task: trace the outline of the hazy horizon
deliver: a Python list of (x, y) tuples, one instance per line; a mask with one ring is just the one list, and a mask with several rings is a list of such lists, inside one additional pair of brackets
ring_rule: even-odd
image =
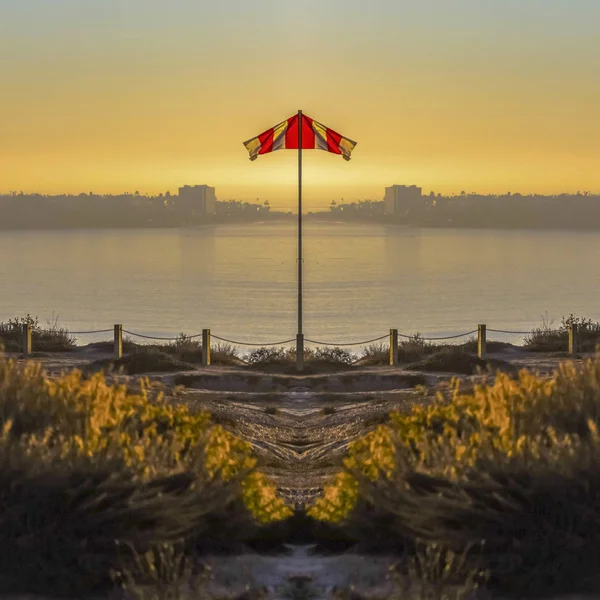
[(304, 164), (305, 204), (308, 210), (332, 199), (378, 198), (387, 184), (415, 184), (445, 194), (475, 190), (481, 194), (514, 192), (552, 194), (600, 189), (600, 123), (595, 115), (600, 89), (600, 38), (596, 33), (600, 5), (590, 0), (543, 0), (494, 2), (475, 0), (413, 2), (385, 0), (368, 4), (337, 0), (288, 3), (263, 0), (249, 5), (238, 0), (223, 0), (216, 5), (179, 0), (167, 4), (145, 0), (95, 2), (24, 0), (18, 3), (0, 0), (0, 74), (7, 90), (0, 125), (0, 189), (50, 194), (91, 190), (100, 194), (135, 190), (156, 195), (186, 183), (213, 185), (223, 198), (274, 200), (292, 209), (296, 196), (296, 154), (291, 151), (277, 152), (251, 163), (242, 143), (300, 110), (359, 143), (349, 163), (324, 152), (305, 152)]

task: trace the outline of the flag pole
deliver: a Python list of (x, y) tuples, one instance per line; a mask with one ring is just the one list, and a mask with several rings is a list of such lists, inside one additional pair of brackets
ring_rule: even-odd
[(298, 329), (296, 343), (296, 365), (298, 371), (302, 371), (304, 366), (304, 337), (303, 333), (302, 276), (303, 278), (302, 269), (303, 260), (302, 247), (302, 129), (303, 121), (302, 112), (300, 109), (298, 112)]

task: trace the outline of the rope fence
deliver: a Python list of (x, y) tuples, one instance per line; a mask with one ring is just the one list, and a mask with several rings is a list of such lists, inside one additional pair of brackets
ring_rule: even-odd
[(531, 331), (522, 331), (504, 330), (488, 329), (487, 331), (495, 333), (505, 334), (524, 335), (529, 335), (533, 332)]
[[(181, 337), (177, 337), (173, 338), (165, 337), (150, 336), (126, 330), (123, 330), (123, 333), (137, 337), (145, 339), (157, 340), (168, 341), (177, 341), (181, 339)], [(185, 335), (185, 340), (192, 339), (203, 336), (201, 332), (200, 334), (196, 334), (189, 336)]]
[[(210, 329), (203, 329), (201, 333), (190, 335), (181, 334), (176, 337), (155, 336), (124, 329), (119, 323), (112, 328), (78, 331), (61, 330), (70, 335), (82, 335), (103, 334), (113, 332), (114, 357), (121, 358), (123, 353), (123, 334), (138, 338), (163, 342), (182, 342), (202, 338), (199, 348), (202, 354), (202, 364), (207, 367), (211, 362), (211, 341), (215, 340), (235, 346), (261, 348), (283, 346), (296, 342), (296, 357), (298, 369), (303, 369), (306, 343), (322, 347), (344, 348), (361, 346), (364, 348), (371, 344), (388, 340), (390, 366), (397, 365), (399, 353), (399, 338), (416, 343), (449, 341), (469, 337), (476, 334), (477, 352), (479, 358), (485, 358), (487, 353), (487, 333), (530, 336), (534, 331), (526, 331), (488, 328), (482, 323), (476, 329), (452, 335), (427, 337), (416, 334), (401, 333), (396, 329), (390, 329), (388, 334), (361, 341), (343, 342), (327, 342), (305, 338), (302, 334), (290, 339), (274, 342), (262, 342), (258, 343), (231, 339), (212, 334)], [(25, 323), (23, 327), (22, 347), (24, 356), (31, 355), (33, 325)], [(577, 355), (578, 337), (578, 328), (576, 322), (568, 326), (569, 352), (573, 356)], [(251, 364), (239, 356), (241, 363)], [(357, 359), (353, 364), (362, 359)]]
[[(478, 330), (474, 330), (459, 334), (441, 337), (432, 337), (428, 338), (424, 337), (417, 338), (424, 341), (443, 341), (447, 340), (456, 339), (472, 335), (478, 332)], [(416, 336), (410, 336), (402, 335), (401, 337), (409, 339), (417, 339)]]
[(224, 338), (211, 334), (211, 338), (216, 339), (225, 343), (229, 343), (235, 345), (245, 346), (264, 347), (277, 346), (291, 343), (297, 340), (294, 338), (290, 339), (279, 342), (265, 343), (254, 343), (237, 341)]
[[(211, 338), (237, 346), (260, 347), (268, 347), (279, 346), (295, 342), (297, 338), (292, 338), (275, 342), (251, 342), (229, 339), (211, 333)], [(479, 330), (475, 329), (466, 332), (447, 336), (427, 337), (422, 336), (418, 333), (412, 334), (397, 332), (398, 337), (408, 340), (423, 341), (444, 341), (461, 338), (476, 334)], [(345, 347), (362, 346), (378, 342), (389, 338), (389, 333), (378, 337), (356, 342), (327, 342), (305, 338), (305, 342), (320, 346), (339, 347)], [(123, 329), (123, 333), (143, 339), (174, 342), (194, 339), (202, 337), (202, 333), (190, 335), (185, 334), (175, 337), (154, 336)], [(88, 335), (114, 332), (113, 328), (105, 329), (78, 331), (68, 331), (68, 335)], [(487, 332), (514, 335), (530, 335), (532, 331), (505, 330), (488, 328)]]
[(80, 331), (69, 331), (68, 333), (71, 335), (76, 335), (93, 334), (108, 333), (113, 331), (113, 329), (105, 329), (101, 330)]
[(307, 339), (305, 339), (305, 342), (312, 343), (321, 346), (346, 347), (364, 345), (390, 338), (388, 334), (376, 338), (360, 342), (340, 343), (329, 343)]

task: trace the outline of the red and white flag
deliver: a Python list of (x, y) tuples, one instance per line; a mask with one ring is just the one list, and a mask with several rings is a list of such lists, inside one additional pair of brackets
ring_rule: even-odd
[[(269, 129), (257, 136), (243, 143), (250, 154), (250, 160), (254, 160), (260, 155), (283, 149), (299, 149), (299, 133), (298, 126), (301, 115), (297, 114)], [(302, 149), (318, 149), (337, 154), (342, 155), (345, 160), (349, 160), (356, 143), (302, 113), (301, 118), (302, 124), (301, 137)]]

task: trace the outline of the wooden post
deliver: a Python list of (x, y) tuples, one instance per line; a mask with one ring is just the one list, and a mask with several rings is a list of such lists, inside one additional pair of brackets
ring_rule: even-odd
[(478, 357), (481, 359), (485, 359), (487, 355), (487, 330), (485, 324), (478, 324)]
[(23, 357), (26, 358), (30, 356), (32, 352), (32, 329), (31, 324), (25, 323), (22, 327), (22, 347)]
[(298, 372), (302, 372), (304, 368), (304, 333), (299, 333), (296, 337), (296, 367)]
[(122, 324), (114, 324), (114, 344), (113, 348), (114, 358), (118, 360), (122, 358)]
[(211, 361), (210, 333), (210, 329), (202, 329), (202, 366), (206, 367), (211, 365)]
[(398, 329), (390, 329), (389, 356), (389, 362), (390, 366), (398, 366)]
[(578, 350), (578, 333), (577, 324), (571, 323), (569, 326), (569, 346), (568, 350), (570, 355), (574, 358), (577, 354)]

